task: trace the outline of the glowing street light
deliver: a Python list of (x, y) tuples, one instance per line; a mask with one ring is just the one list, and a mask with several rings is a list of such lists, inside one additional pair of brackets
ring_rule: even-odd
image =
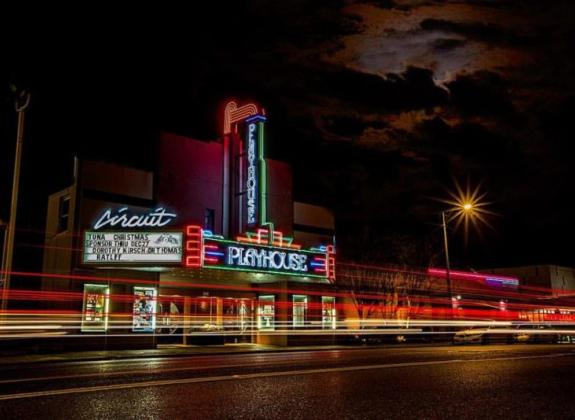
[(465, 241), (467, 242), (470, 221), (478, 230), (481, 224), (490, 225), (485, 216), (493, 213), (483, 208), (490, 203), (480, 201), (486, 196), (486, 192), (481, 194), (478, 185), (472, 192), (468, 183), (466, 192), (456, 183), (456, 193), (449, 192), (451, 199), (441, 201), (451, 206), (447, 209), (442, 211), (442, 222), (444, 242), (444, 249), (446, 261), (446, 277), (449, 301), (451, 305), (451, 314), (453, 307), (453, 303), (452, 288), (450, 276), (450, 266), (447, 231), (447, 223), (456, 220), (456, 230), (462, 224), (464, 225), (465, 235)]

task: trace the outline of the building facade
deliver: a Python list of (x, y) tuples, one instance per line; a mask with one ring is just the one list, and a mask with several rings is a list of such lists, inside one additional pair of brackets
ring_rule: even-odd
[(539, 291), (540, 293), (555, 297), (568, 296), (575, 296), (575, 268), (553, 265), (532, 265), (530, 266), (524, 266), (500, 268), (491, 269), (486, 271), (494, 273), (512, 275), (518, 277), (521, 281), (522, 285)]
[(313, 204), (293, 202), (291, 166), (265, 157), (265, 112), (255, 104), (238, 105), (231, 101), (226, 106), (221, 138), (213, 141), (202, 141), (167, 133), (160, 136), (155, 170), (149, 171), (103, 162), (76, 160), (72, 185), (49, 197), (46, 228), (43, 289), (54, 297), (49, 309), (57, 309), (69, 326), (76, 326), (78, 335), (103, 336), (108, 344), (137, 342), (151, 346), (163, 342), (199, 343), (250, 342), (282, 345), (333, 340), (338, 315), (334, 284), (335, 277), (334, 218), (329, 210)]

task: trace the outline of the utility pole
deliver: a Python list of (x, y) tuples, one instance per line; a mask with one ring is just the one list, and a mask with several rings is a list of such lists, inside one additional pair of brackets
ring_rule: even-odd
[(450, 265), (448, 245), (448, 241), (447, 232), (445, 211), (442, 211), (442, 222), (444, 242), (444, 250), (446, 262), (446, 279), (448, 292), (449, 308), (449, 312), (453, 318), (453, 303), (452, 288), (450, 274)]
[(11, 203), (9, 219), (6, 229), (3, 250), (2, 269), (0, 273), (0, 284), (2, 289), (1, 312), (5, 314), (7, 307), (8, 295), (12, 268), (17, 211), (22, 148), (25, 122), (25, 112), (28, 107), (30, 100), (30, 93), (26, 90), (22, 90), (17, 95), (15, 102), (15, 108), (18, 118), (15, 155)]

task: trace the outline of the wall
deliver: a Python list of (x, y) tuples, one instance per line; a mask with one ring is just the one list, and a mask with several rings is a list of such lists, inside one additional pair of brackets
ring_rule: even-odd
[(293, 218), (292, 195), (292, 172), (291, 168), (288, 164), (278, 161), (266, 159), (267, 173), (267, 187), (267, 204), (268, 220), (274, 223), (275, 229), (280, 231), (289, 236), (292, 235), (292, 222)]
[(296, 242), (308, 247), (332, 243), (335, 231), (335, 222), (333, 214), (329, 210), (324, 207), (298, 202), (293, 202), (293, 209), (294, 219), (293, 223), (294, 235)]
[(549, 266), (549, 271), (551, 278), (551, 285), (557, 295), (575, 295), (575, 268), (558, 266)]
[(518, 277), (521, 285), (530, 286), (546, 289), (548, 294), (551, 294), (551, 289), (553, 289), (555, 295), (564, 294), (575, 294), (575, 268), (550, 265), (534, 265), (532, 266), (527, 266), (500, 268), (485, 270), (486, 272), (510, 275)]
[(215, 233), (221, 233), (222, 203), (222, 145), (214, 142), (205, 142), (167, 133), (160, 137), (160, 149), (157, 176), (157, 193), (158, 203), (177, 210), (180, 221), (184, 224), (204, 224), (205, 209), (215, 209)]
[(95, 191), (112, 195), (124, 196), (138, 198), (146, 200), (153, 200), (154, 190), (154, 177), (152, 172), (111, 163), (96, 161), (82, 161), (80, 165), (80, 178), (83, 191)]
[[(75, 187), (73, 186), (62, 190), (49, 196), (47, 208), (45, 239), (43, 262), (43, 273), (56, 274), (67, 274), (71, 272), (72, 264), (74, 241), (74, 214), (76, 207), (76, 202)], [(70, 197), (70, 202), (68, 222), (66, 230), (62, 231), (58, 231), (60, 202), (63, 197)], [(51, 291), (61, 289), (69, 289), (70, 280), (48, 277), (44, 277), (42, 283), (42, 289)]]

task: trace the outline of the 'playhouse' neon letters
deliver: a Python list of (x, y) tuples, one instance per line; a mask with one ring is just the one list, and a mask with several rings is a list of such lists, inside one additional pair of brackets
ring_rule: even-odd
[(304, 254), (295, 252), (286, 252), (279, 250), (261, 248), (259, 249), (249, 247), (249, 248), (237, 246), (229, 246), (227, 256), (227, 264), (233, 266), (257, 268), (266, 268), (276, 270), (285, 270), (303, 272), (309, 271), (307, 263), (308, 256)]

